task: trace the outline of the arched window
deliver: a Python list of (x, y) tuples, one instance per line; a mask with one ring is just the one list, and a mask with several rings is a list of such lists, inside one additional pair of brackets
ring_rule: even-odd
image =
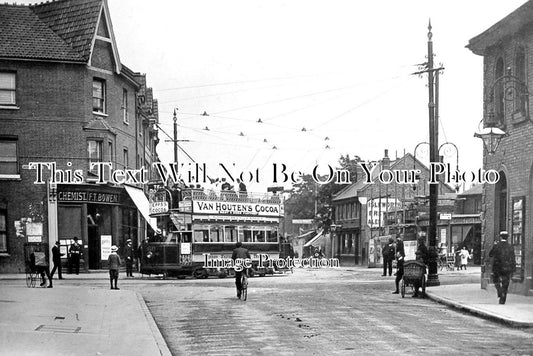
[(526, 106), (528, 101), (526, 88), (527, 84), (526, 67), (526, 56), (524, 47), (517, 47), (515, 58), (515, 75), (520, 83), (516, 83), (515, 108), (515, 112), (520, 113), (525, 116), (527, 112), (527, 108)]
[[(499, 81), (494, 89), (494, 115), (495, 123), (502, 124), (504, 123), (505, 112), (504, 97), (504, 85), (503, 81)], [(499, 57), (496, 63), (495, 72), (495, 81), (501, 78), (504, 74), (504, 63), (503, 58)]]

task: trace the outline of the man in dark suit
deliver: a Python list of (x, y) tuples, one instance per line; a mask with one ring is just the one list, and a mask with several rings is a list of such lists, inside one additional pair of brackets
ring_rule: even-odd
[(127, 238), (125, 250), (126, 272), (126, 276), (129, 277), (133, 277), (133, 273), (132, 272), (133, 270), (134, 252), (132, 245), (132, 240)]
[(388, 275), (391, 276), (392, 274), (392, 263), (395, 257), (395, 251), (394, 240), (391, 238), (389, 238), (388, 243), (389, 244), (385, 245), (382, 252), (383, 256), (383, 272), (382, 276), (386, 276), (388, 270)]
[(62, 274), (61, 258), (64, 254), (60, 252), (60, 243), (61, 242), (57, 241), (52, 249), (52, 258), (54, 266), (50, 274), (52, 279), (56, 270), (58, 271), (58, 279), (63, 279)]
[(489, 257), (493, 257), (493, 272), (494, 282), (498, 295), (500, 304), (505, 304), (508, 289), (511, 278), (516, 269), (516, 261), (513, 246), (509, 245), (507, 241), (508, 237), (508, 232), (503, 230), (500, 234), (500, 242), (493, 246), (493, 247), (489, 253)]
[(81, 246), (78, 242), (78, 238), (74, 236), (73, 240), (75, 241), (70, 245), (69, 252), (70, 256), (69, 261), (69, 273), (72, 273), (73, 268), (77, 276), (79, 274), (80, 260), (82, 254), (82, 250)]
[(237, 292), (237, 298), (241, 298), (241, 290), (242, 286), (241, 284), (242, 274), (246, 273), (245, 262), (243, 262), (247, 259), (251, 260), (250, 254), (248, 249), (242, 247), (242, 242), (236, 242), (236, 247), (233, 251), (232, 255), (232, 259), (235, 263), (238, 258), (242, 263), (241, 268), (235, 268), (235, 281)]

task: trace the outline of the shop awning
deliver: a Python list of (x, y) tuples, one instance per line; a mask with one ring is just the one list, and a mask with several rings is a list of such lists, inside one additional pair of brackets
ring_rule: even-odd
[(139, 211), (147, 222), (152, 228), (155, 232), (158, 228), (157, 225), (157, 221), (155, 218), (151, 218), (149, 214), (149, 202), (143, 191), (141, 189), (125, 185), (125, 188), (127, 192), (136, 206)]
[(319, 233), (306, 243), (305, 242), (304, 247), (313, 246), (315, 246), (319, 243), (319, 239), (325, 235), (323, 235), (323, 231), (322, 229)]

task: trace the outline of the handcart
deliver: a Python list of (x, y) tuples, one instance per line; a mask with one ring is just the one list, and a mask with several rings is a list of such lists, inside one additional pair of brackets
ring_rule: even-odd
[(424, 263), (419, 261), (405, 261), (404, 264), (404, 272), (403, 277), (401, 283), (401, 294), (402, 298), (405, 297), (405, 290), (407, 286), (412, 286), (410, 287), (414, 289), (415, 284), (419, 284), (422, 290), (423, 295), (425, 293), (426, 285), (426, 279), (425, 275), (426, 271), (426, 267)]
[(48, 245), (47, 243), (30, 242), (24, 244), (25, 263), (26, 281), (27, 288), (34, 288), (37, 280), (43, 282), (41, 279), (41, 275), (36, 265), (36, 259), (45, 259), (46, 262), (49, 256)]

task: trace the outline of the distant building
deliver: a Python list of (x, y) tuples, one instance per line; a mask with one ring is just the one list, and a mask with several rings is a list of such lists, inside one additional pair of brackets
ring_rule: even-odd
[[(135, 244), (146, 236), (149, 229), (143, 217), (149, 220), (147, 209), (139, 208), (147, 202), (140, 184), (131, 181), (126, 184), (97, 184), (98, 170), (89, 166), (96, 162), (111, 162), (115, 170), (147, 168), (146, 178), (151, 179), (150, 166), (156, 159), (158, 108), (144, 75), (127, 68), (120, 60), (106, 0), (60, 0), (28, 6), (0, 4), (0, 272), (21, 272), (25, 266), (24, 245), (27, 241), (49, 243), (50, 247), (59, 239), (64, 253), (73, 237), (78, 237), (83, 247), (82, 269), (97, 269), (107, 262), (105, 256), (112, 244), (124, 247), (126, 239), (132, 239)], [(37, 174), (36, 163), (45, 163), (42, 180)], [(106, 171), (102, 178), (110, 180), (110, 171)], [(58, 182), (48, 183), (52, 175)], [(57, 170), (52, 174), (52, 162)]]
[(533, 80), (533, 1), (529, 1), (471, 40), (467, 46), (474, 54), (483, 56), (484, 64), (484, 116), (483, 127), (496, 127), (507, 133), (493, 155), (484, 150), (484, 170), (492, 169), (499, 172), (500, 180), (495, 184), (484, 184), (483, 189), (483, 199), (481, 203), (482, 217), (482, 248), (481, 252), (482, 274), (482, 289), (492, 283), (492, 262), (488, 255), (491, 248), (498, 239), (499, 231), (509, 231), (509, 242), (514, 246), (517, 268), (509, 291), (521, 294), (529, 294), (533, 289), (533, 159), (533, 122), (531, 116), (530, 96)]
[[(332, 203), (334, 210), (334, 224), (336, 228), (333, 237), (333, 257), (338, 257), (342, 264), (367, 264), (372, 267), (382, 264), (381, 248), (389, 239), (397, 234), (403, 237), (407, 245), (411, 240), (414, 244), (418, 235), (426, 236), (427, 226), (419, 225), (417, 221), (419, 205), (423, 205), (429, 193), (430, 170), (409, 153), (398, 159), (391, 161), (387, 149), (383, 159), (376, 163), (376, 167), (372, 172), (370, 184), (365, 177), (338, 192), (332, 199)], [(382, 181), (379, 177), (380, 172), (385, 170), (396, 171), (421, 171), (411, 185), (403, 180), (387, 182), (388, 176)], [(444, 183), (439, 183), (439, 198), (442, 199), (447, 194), (453, 194), (453, 189)]]

